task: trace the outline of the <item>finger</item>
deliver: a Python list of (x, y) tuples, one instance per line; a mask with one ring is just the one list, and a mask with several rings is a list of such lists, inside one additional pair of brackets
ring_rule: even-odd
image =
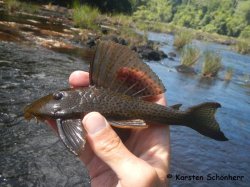
[(71, 74), (69, 78), (69, 84), (73, 87), (85, 87), (89, 85), (89, 73), (84, 71), (75, 71), (72, 73)]
[[(84, 127), (87, 132), (87, 137), (90, 145), (96, 155), (112, 169), (120, 180), (124, 180), (129, 178), (134, 179), (135, 177), (140, 178), (142, 174), (143, 176), (148, 174), (152, 177), (152, 171), (157, 175), (154, 169), (148, 164), (143, 160), (138, 158), (129, 151), (124, 145), (121, 140), (107, 122), (103, 116), (96, 112), (93, 112), (86, 115), (83, 120)], [(135, 180), (130, 180), (133, 181)]]

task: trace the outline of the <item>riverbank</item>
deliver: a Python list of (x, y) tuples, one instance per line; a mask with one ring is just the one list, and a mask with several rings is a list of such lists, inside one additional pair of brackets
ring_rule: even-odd
[[(87, 46), (92, 46), (97, 39), (110, 39), (130, 46), (135, 49), (135, 46), (144, 46), (144, 48), (157, 50), (157, 45), (152, 45), (149, 47), (145, 47), (148, 43), (146, 35), (150, 31), (162, 33), (174, 34), (181, 32), (190, 32), (192, 39), (220, 43), (218, 44), (229, 45), (238, 52), (244, 54), (250, 54), (250, 41), (216, 34), (207, 33), (200, 30), (189, 29), (166, 23), (158, 22), (135, 21), (132, 16), (126, 16), (121, 14), (117, 15), (113, 15), (101, 14), (98, 9), (90, 8), (87, 6), (74, 5), (73, 9), (58, 6), (50, 4), (44, 5), (37, 5), (29, 3), (21, 3), (15, 0), (10, 1), (0, 1), (1, 20), (0, 25), (0, 39), (5, 40), (18, 41), (24, 39), (18, 30), (19, 28), (24, 29), (20, 32), (26, 32), (23, 30), (30, 30), (37, 33), (42, 29), (38, 36), (44, 35), (53, 36), (58, 36), (66, 37), (66, 39), (71, 39)], [(71, 45), (57, 41), (45, 41), (40, 38), (34, 41), (52, 49), (60, 47), (64, 47), (68, 49), (73, 47)], [(32, 18), (34, 21), (43, 19), (41, 25), (45, 22), (50, 22), (52, 27), (43, 29), (39, 23), (31, 23)], [(138, 29), (143, 31), (145, 35), (141, 35), (135, 32)], [(55, 28), (55, 25), (59, 26), (61, 24), (64, 28)], [(160, 60), (162, 55), (162, 53), (157, 55)], [(147, 55), (141, 55), (142, 56), (149, 56)]]
[[(0, 39), (5, 41), (20, 42), (39, 45), (58, 52), (73, 54), (79, 57), (83, 58), (81, 55), (81, 50), (87, 47), (94, 47), (99, 40), (111, 40), (120, 44), (129, 46), (138, 53), (141, 58), (148, 60), (153, 60), (157, 61), (168, 57), (162, 51), (158, 50), (155, 44), (147, 40), (144, 36), (137, 33), (134, 28), (127, 25), (121, 24), (121, 16), (115, 16), (111, 17), (99, 14), (95, 19), (91, 18), (91, 22), (88, 20), (76, 20), (76, 14), (80, 12), (80, 19), (84, 16), (82, 10), (73, 9), (52, 5), (50, 4), (37, 6), (31, 10), (33, 12), (26, 11), (28, 6), (34, 7), (34, 5), (30, 5), (26, 3), (18, 8), (14, 5), (10, 6), (0, 1), (0, 12), (1, 16), (0, 23)], [(81, 21), (79, 26), (77, 21)], [(88, 18), (91, 16), (89, 11)], [(84, 23), (88, 21), (88, 25)]]

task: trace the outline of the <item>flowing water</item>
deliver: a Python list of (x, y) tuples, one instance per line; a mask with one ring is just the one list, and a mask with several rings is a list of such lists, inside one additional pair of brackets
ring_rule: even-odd
[[(189, 75), (176, 72), (174, 66), (179, 65), (179, 60), (178, 55), (175, 61), (167, 59), (162, 61), (161, 64), (150, 63), (151, 67), (156, 71), (165, 84), (167, 89), (166, 95), (170, 105), (176, 103), (183, 103), (185, 107), (205, 101), (218, 101), (222, 106), (217, 113), (217, 119), (221, 125), (221, 129), (230, 140), (226, 142), (219, 142), (203, 137), (190, 129), (181, 127), (171, 127), (171, 172), (172, 176), (171, 180), (171, 186), (250, 186), (250, 143), (249, 139), (250, 125), (250, 56), (245, 55), (241, 55), (231, 51), (229, 47), (211, 43), (207, 43), (194, 40), (193, 45), (197, 46), (203, 51), (208, 49), (217, 52), (221, 55), (224, 68), (231, 67), (234, 73), (232, 80), (230, 82), (222, 81), (225, 71), (220, 72), (219, 78), (213, 79), (202, 79), (200, 75)], [(173, 40), (173, 36), (163, 34), (149, 33), (149, 39), (159, 41), (167, 41), (168, 45), (162, 45), (161, 49), (166, 52), (173, 51), (172, 44)], [(216, 176), (243, 176), (241, 180), (228, 180), (220, 178), (216, 178)], [(202, 176), (204, 180), (197, 180), (192, 178), (190, 179), (181, 180), (181, 176), (194, 176)], [(196, 67), (198, 73), (201, 66), (199, 63)]]
[[(34, 121), (28, 122), (24, 120), (22, 111), (25, 105), (38, 98), (52, 91), (63, 88), (68, 86), (68, 77), (71, 72), (78, 69), (87, 70), (88, 65), (72, 55), (55, 52), (36, 45), (24, 44), (0, 41), (0, 186), (89, 186), (89, 181), (86, 169), (78, 159), (68, 152), (62, 143), (47, 126)], [(163, 60), (159, 63), (153, 62), (147, 62), (163, 81), (167, 89), (166, 95), (169, 104), (183, 103), (183, 108), (206, 101), (219, 101), (223, 106), (217, 111), (217, 118), (225, 135), (230, 139), (226, 142), (218, 142), (202, 136), (190, 129), (183, 127), (171, 127), (171, 176), (170, 181), (172, 186), (250, 186), (250, 143), (249, 139), (250, 129), (250, 56), (244, 56), (233, 52), (227, 47), (220, 45), (195, 41), (193, 45), (198, 45), (201, 50), (209, 48), (221, 53), (224, 66), (233, 68), (234, 72), (233, 79), (229, 82), (223, 81), (224, 72), (219, 74), (219, 78), (213, 79), (201, 79), (200, 75), (191, 75), (178, 73), (174, 67), (180, 63), (178, 54), (174, 61), (167, 59)], [(174, 50), (172, 46), (173, 37), (169, 35), (149, 33), (149, 39), (159, 41), (162, 49), (167, 53)], [(239, 180), (208, 180), (207, 175), (212, 176), (244, 176)], [(186, 178), (184, 181), (184, 176), (193, 176), (193, 175), (204, 179), (200, 180)], [(196, 71), (200, 70), (201, 65), (197, 64)]]

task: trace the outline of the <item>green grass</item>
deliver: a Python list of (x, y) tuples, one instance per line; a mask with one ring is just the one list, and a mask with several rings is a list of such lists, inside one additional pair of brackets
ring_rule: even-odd
[(34, 13), (38, 12), (39, 8), (39, 6), (31, 3), (21, 2), (17, 0), (8, 0), (4, 1), (5, 4), (4, 5), (6, 9), (10, 12), (12, 12), (12, 13), (17, 11), (30, 13)]
[(172, 34), (176, 33), (175, 41), (175, 45), (177, 49), (180, 49), (188, 43), (194, 38), (199, 40), (212, 42), (224, 44), (229, 42), (229, 44), (232, 43), (237, 42), (237, 45), (235, 46), (235, 50), (240, 53), (245, 54), (249, 54), (250, 52), (250, 48), (249, 44), (247, 47), (246, 43), (250, 44), (250, 41), (241, 42), (239, 42), (243, 40), (235, 38), (222, 35), (215, 33), (210, 33), (200, 30), (196, 30), (189, 28), (187, 30), (187, 28), (172, 24), (172, 23), (155, 22), (149, 21), (142, 21), (136, 20), (135, 24), (136, 28), (140, 29), (141, 30), (151, 31), (155, 32)]
[(183, 50), (181, 54), (181, 64), (189, 67), (193, 66), (197, 61), (198, 60), (200, 55), (200, 51), (197, 47), (191, 46), (186, 46)]
[(191, 43), (191, 42), (193, 38), (193, 37), (190, 31), (185, 30), (183, 29), (182, 31), (178, 31), (175, 35), (174, 40), (174, 44), (173, 44), (176, 49), (179, 50), (181, 49), (186, 45), (190, 43)]
[(133, 25), (132, 17), (130, 16), (129, 16), (122, 14), (114, 14), (116, 15), (112, 15), (111, 18), (112, 22), (114, 25), (123, 26), (129, 27)]
[(92, 29), (96, 29), (97, 27), (96, 21), (100, 16), (100, 11), (96, 8), (91, 7), (86, 5), (74, 5), (73, 14), (73, 21), (75, 26), (82, 28)]
[(234, 48), (238, 53), (245, 54), (249, 54), (250, 52), (250, 40), (242, 41), (244, 40), (239, 40), (236, 42), (236, 46), (235, 44)]
[(221, 61), (221, 56), (217, 53), (216, 53), (213, 51), (205, 51), (204, 54), (204, 61), (202, 69), (202, 74), (203, 76), (212, 77), (216, 76), (219, 71), (220, 70), (222, 66)]

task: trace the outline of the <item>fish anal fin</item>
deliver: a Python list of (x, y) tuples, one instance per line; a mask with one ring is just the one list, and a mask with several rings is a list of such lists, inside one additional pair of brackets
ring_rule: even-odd
[(148, 126), (144, 120), (138, 119), (122, 120), (116, 120), (108, 119), (109, 124), (112, 126), (119, 128), (147, 128)]
[(58, 119), (56, 120), (58, 131), (58, 133), (60, 138), (68, 149), (73, 153), (76, 155), (78, 155), (84, 148), (84, 146), (86, 142), (85, 138), (85, 134), (84, 130), (82, 126), (81, 119), (68, 119), (64, 120), (62, 119)]

